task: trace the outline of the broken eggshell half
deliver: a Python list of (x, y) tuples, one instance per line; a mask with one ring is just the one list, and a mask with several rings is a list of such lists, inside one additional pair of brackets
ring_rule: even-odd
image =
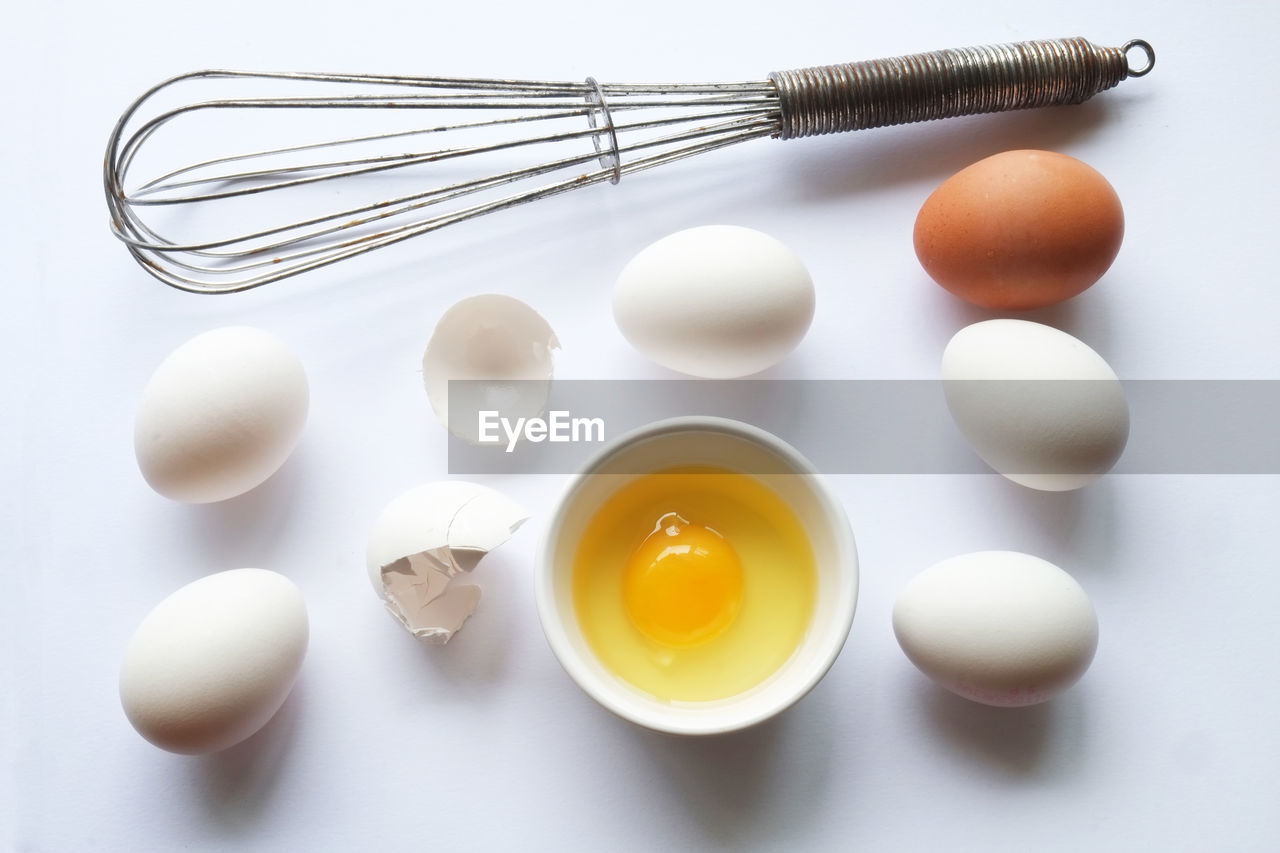
[[(479, 444), (479, 412), (492, 410), (511, 420), (540, 416), (546, 405), (553, 371), (552, 352), (560, 344), (546, 320), (525, 302), (502, 294), (483, 294), (461, 300), (445, 312), (435, 328), (423, 357), (424, 382), (433, 411), (442, 424), (453, 434), (473, 444)], [(463, 380), (455, 383), (450, 393), (450, 380)]]
[(505, 542), (529, 516), (525, 510), (504, 495), (481, 485), (463, 481), (437, 481), (412, 488), (390, 502), (376, 520), (368, 543), (367, 562), (371, 582), (391, 614), (415, 637), (434, 644), (445, 644), (477, 608), (481, 595), (479, 586), (457, 582), (458, 576), (468, 574), (488, 552)]

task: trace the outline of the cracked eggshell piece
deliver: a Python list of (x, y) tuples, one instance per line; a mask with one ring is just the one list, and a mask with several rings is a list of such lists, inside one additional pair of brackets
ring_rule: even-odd
[(254, 327), (236, 326), (215, 329), (196, 336), (177, 348), (158, 366), (145, 387), (135, 418), (134, 443), (138, 466), (148, 484), (164, 497), (191, 503), (207, 503), (233, 498), (260, 485), (281, 467), (294, 449), (306, 420), (309, 403), (309, 388), (303, 365), (293, 350), (275, 336)]
[(367, 567), (372, 585), (392, 615), (415, 637), (436, 644), (446, 643), (475, 610), (481, 595), (479, 587), (458, 582), (458, 577), (470, 572), (486, 554), (506, 541), (529, 517), (525, 509), (493, 489), (463, 481), (438, 481), (412, 488), (389, 503), (374, 524), (367, 550)]
[[(553, 372), (552, 351), (561, 347), (548, 322), (525, 302), (502, 294), (483, 294), (461, 300), (445, 312), (436, 326), (423, 357), (424, 384), (433, 410), (441, 423), (455, 435), (472, 443), (479, 443), (478, 412), (492, 409), (511, 419), (539, 416), (545, 408)], [(475, 384), (454, 387), (454, 412), (450, 412), (449, 380), (467, 380)]]

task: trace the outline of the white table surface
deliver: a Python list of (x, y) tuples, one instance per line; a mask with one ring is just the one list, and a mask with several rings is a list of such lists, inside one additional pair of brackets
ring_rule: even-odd
[[(1277, 476), (1115, 476), (1071, 495), (1033, 493), (993, 476), (841, 476), (832, 479), (851, 516), (863, 566), (859, 610), (844, 652), (817, 691), (775, 721), (732, 737), (683, 741), (635, 729), (596, 706), (565, 676), (544, 642), (532, 602), (533, 551), (564, 476), (485, 479), (537, 511), (533, 520), (476, 571), (487, 597), (461, 634), (446, 648), (419, 647), (378, 605), (363, 571), (364, 535), (383, 504), (409, 485), (447, 476), (445, 440), (420, 387), (419, 357), (437, 317), (459, 297), (488, 290), (514, 294), (539, 308), (560, 335), (559, 378), (664, 377), (618, 334), (609, 309), (612, 280), (630, 255), (666, 232), (721, 221), (772, 232), (803, 256), (817, 283), (819, 311), (807, 339), (772, 377), (932, 378), (949, 335), (989, 313), (962, 305), (927, 280), (911, 252), (910, 227), (922, 199), (951, 172), (1002, 148), (1045, 147), (1083, 158), (1110, 178), (1127, 208), (1126, 245), (1102, 283), (1064, 307), (1035, 315), (1087, 340), (1127, 379), (1280, 379), (1280, 287), (1276, 287), (1280, 6), (1274, 3), (1010, 2), (644, 4), (184, 3), (139, 2), (22, 4), (6, 13), (3, 241), (6, 248), (1, 483), (0, 848), (24, 851), (318, 850), (1030, 850), (1274, 851), (1280, 848), (1280, 645)], [(770, 70), (954, 46), (1071, 35), (1110, 45), (1143, 36), (1158, 51), (1156, 70), (1076, 109), (984, 117), (794, 142), (762, 141), (473, 223), (324, 274), (225, 299), (167, 290), (139, 269), (109, 233), (101, 193), (101, 151), (118, 112), (152, 82), (202, 66), (637, 80), (755, 79)], [(222, 755), (188, 759), (155, 750), (132, 731), (117, 701), (118, 661), (137, 622), (161, 598), (196, 576), (245, 565), (278, 569), (300, 584), (311, 612), (312, 643), (293, 696), (263, 733)], [(892, 600), (909, 577), (942, 557), (986, 548), (1024, 549), (1067, 567), (1089, 591), (1101, 618), (1100, 651), (1084, 680), (1052, 703), (1016, 712), (975, 706), (931, 686), (900, 653), (889, 626)], [(234, 322), (266, 327), (298, 349), (311, 378), (313, 406), (299, 449), (267, 486), (218, 506), (181, 506), (153, 494), (138, 475), (131, 444), (133, 409), (150, 371), (191, 334)]]

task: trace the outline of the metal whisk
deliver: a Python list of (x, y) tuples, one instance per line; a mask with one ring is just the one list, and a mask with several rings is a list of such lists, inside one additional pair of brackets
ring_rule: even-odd
[[(151, 89), (129, 107), (114, 129), (106, 152), (104, 182), (114, 232), (148, 271), (167, 284), (190, 292), (225, 293), (244, 290), (327, 265), (474, 217), (591, 184), (616, 183), (626, 175), (757, 137), (793, 138), (979, 113), (1079, 102), (1152, 69), (1155, 53), (1147, 42), (1135, 39), (1118, 48), (1099, 47), (1080, 37), (949, 50), (774, 73), (761, 82), (644, 85), (363, 75), (202, 71), (176, 77)], [(167, 106), (171, 94), (212, 80), (244, 91)], [(133, 173), (145, 170), (157, 176), (126, 186)], [(243, 121), (233, 126), (220, 121), (231, 113)], [(366, 119), (378, 116), (376, 132)], [(386, 185), (394, 174), (398, 191)]]

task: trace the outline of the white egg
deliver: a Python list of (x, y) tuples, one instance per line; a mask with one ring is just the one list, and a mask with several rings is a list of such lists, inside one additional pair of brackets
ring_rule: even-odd
[(901, 591), (893, 611), (893, 626), (900, 646), (915, 666), (940, 685), (966, 698), (988, 705), (1009, 707), (1035, 704), (1053, 697), (1077, 681), (1090, 665), (1097, 647), (1098, 627), (1095, 611), (1083, 589), (1069, 574), (1051, 563), (1027, 554), (1008, 551), (975, 552), (944, 560), (921, 572)]
[(493, 410), (514, 422), (517, 418), (538, 416), (545, 406), (553, 373), (552, 351), (560, 345), (547, 321), (525, 302), (502, 294), (483, 294), (461, 300), (446, 311), (436, 325), (423, 357), (423, 375), (429, 401), (440, 422), (456, 436), (478, 444), (480, 411)]
[(815, 301), (814, 288), (809, 273), (794, 252), (773, 237), (748, 228), (720, 225), (694, 228), (672, 234), (645, 248), (628, 263), (618, 277), (613, 298), (614, 316), (620, 331), (639, 351), (656, 362), (678, 372), (706, 378), (733, 378), (757, 373), (776, 364), (799, 344), (813, 319)]
[(434, 644), (445, 644), (476, 609), (481, 596), (479, 587), (454, 581), (472, 570), (484, 555), (507, 540), (529, 516), (519, 505), (492, 489), (464, 481), (438, 481), (414, 487), (390, 502), (376, 520), (369, 538), (366, 562), (370, 580), (388, 610), (404, 628), (418, 638)]
[(266, 724), (288, 697), (307, 649), (308, 617), (300, 591), (288, 578), (268, 570), (246, 568), (212, 574), (184, 586), (159, 603), (142, 621), (128, 645), (121, 668), (119, 690), (123, 708), (130, 722), (145, 739), (167, 751), (186, 754), (203, 754), (225, 749), (248, 738)]
[(951, 415), (978, 455), (997, 472), (1024, 486), (1047, 491), (1065, 491), (1083, 487), (1112, 468), (1124, 450), (1129, 432), (1129, 412), (1122, 384), (1105, 360), (1081, 341), (1058, 329), (1025, 320), (998, 319), (976, 323), (958, 331), (947, 346), (941, 362), (945, 393)]
[(281, 466), (293, 450), (306, 419), (309, 397), (307, 378), (299, 358), (287, 345), (265, 331), (248, 327), (224, 327), (198, 335), (175, 350), (158, 367), (144, 389), (135, 420), (135, 452), (142, 475), (156, 492), (176, 500), (198, 503), (218, 501), (241, 495), (265, 481)]

